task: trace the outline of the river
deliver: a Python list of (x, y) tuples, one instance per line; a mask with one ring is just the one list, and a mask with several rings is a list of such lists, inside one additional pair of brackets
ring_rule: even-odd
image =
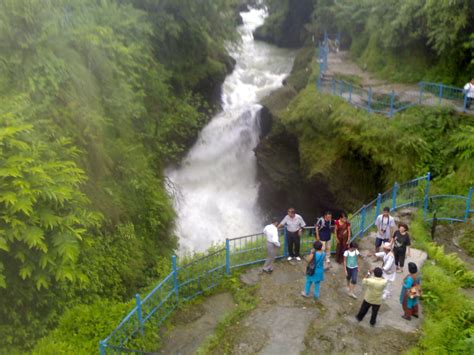
[(227, 238), (260, 232), (265, 222), (262, 218), (257, 202), (258, 188), (256, 159), (253, 150), (258, 144), (260, 131), (259, 122), (260, 100), (282, 85), (282, 81), (289, 73), (293, 64), (294, 52), (286, 49), (282, 49), (253, 39), (252, 32), (263, 23), (268, 13), (264, 9), (242, 12), (243, 24), (237, 28), (241, 38), (240, 44), (229, 46), (229, 53), (237, 61), (234, 70), (224, 81), (222, 89), (222, 112), (213, 117), (200, 134), (196, 142), (178, 168), (169, 169), (166, 174), (173, 187), (174, 204), (177, 212), (177, 234), (179, 238), (180, 252), (204, 251), (212, 245), (222, 242)]

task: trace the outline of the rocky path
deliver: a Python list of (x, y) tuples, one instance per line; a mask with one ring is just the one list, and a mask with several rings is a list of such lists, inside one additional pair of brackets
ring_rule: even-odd
[[(369, 268), (380, 266), (380, 262), (375, 263), (369, 257), (365, 257), (356, 292), (358, 299), (354, 300), (347, 295), (343, 267), (333, 262), (321, 287), (321, 300), (317, 302), (300, 296), (305, 280), (305, 263), (293, 265), (285, 261), (279, 262), (272, 275), (262, 274), (258, 268), (251, 269), (241, 277), (245, 283), (262, 283), (259, 290), (260, 304), (242, 323), (240, 335), (236, 338), (233, 354), (255, 354), (344, 353), (382, 353), (391, 354), (400, 353), (416, 343), (418, 330), (423, 317), (409, 321), (401, 318), (402, 310), (398, 298), (405, 273), (397, 275), (397, 279), (393, 286), (393, 296), (383, 304), (380, 310), (376, 328), (369, 327), (368, 316), (359, 324), (354, 318), (363, 299), (363, 290), (360, 284), (363, 276)], [(370, 235), (361, 241), (361, 253), (366, 256), (373, 248), (374, 236)], [(412, 257), (407, 259), (416, 263), (421, 267), (427, 255), (419, 250), (412, 250)]]
[(177, 312), (173, 319), (174, 326), (165, 334), (163, 334), (163, 346), (158, 354), (195, 354), (198, 348), (207, 337), (213, 333), (220, 319), (221, 319), (235, 307), (232, 295), (229, 293), (221, 293), (208, 298), (201, 304), (195, 305)]
[[(370, 233), (359, 242), (359, 249), (363, 258), (362, 269), (359, 273), (358, 284), (355, 291), (357, 299), (349, 297), (346, 288), (343, 266), (332, 261), (321, 287), (321, 297), (319, 301), (302, 297), (301, 292), (304, 286), (306, 262), (292, 263), (283, 260), (276, 263), (274, 272), (270, 274), (263, 273), (260, 265), (249, 269), (241, 275), (241, 281), (248, 285), (258, 285), (257, 296), (259, 300), (257, 307), (236, 324), (229, 325), (231, 334), (227, 340), (224, 352), (234, 354), (307, 354), (324, 353), (377, 354), (399, 354), (417, 343), (424, 312), (420, 306), (420, 318), (409, 321), (401, 318), (403, 312), (399, 300), (402, 282), (407, 273), (407, 265), (403, 274), (397, 274), (397, 278), (392, 288), (392, 296), (382, 304), (375, 328), (369, 325), (370, 312), (360, 324), (355, 318), (363, 299), (364, 291), (361, 285), (361, 280), (368, 270), (382, 265), (367, 255), (374, 249), (375, 234)], [(210, 297), (201, 304), (179, 312), (176, 324), (163, 339), (164, 347), (160, 353), (167, 354), (194, 354), (206, 337), (212, 334), (219, 320), (234, 307), (232, 295), (225, 293)], [(420, 269), (426, 259), (426, 253), (412, 248), (411, 255), (406, 262), (415, 262)], [(407, 210), (405, 214), (401, 211), (395, 218), (408, 222), (412, 211)], [(224, 349), (217, 348), (212, 353), (219, 354), (223, 353)]]
[[(345, 76), (357, 79), (358, 85), (356, 85), (367, 89), (371, 86), (373, 94), (386, 95), (390, 95), (393, 91), (396, 95), (396, 100), (400, 102), (418, 104), (420, 99), (420, 87), (416, 84), (389, 83), (374, 76), (366, 70), (364, 70), (351, 60), (348, 52), (344, 51), (335, 52), (330, 51), (328, 55), (328, 67), (324, 76), (327, 80), (339, 76)], [(460, 112), (463, 111), (463, 101), (460, 99), (455, 101), (443, 99), (440, 101), (436, 95), (425, 92), (423, 94), (423, 105), (432, 106), (449, 106)], [(365, 105), (367, 100), (367, 94), (358, 94), (358, 90), (354, 90), (352, 97), (352, 103), (356, 105)], [(349, 98), (348, 93), (341, 95), (347, 99)], [(474, 110), (467, 110), (467, 113), (474, 113)]]

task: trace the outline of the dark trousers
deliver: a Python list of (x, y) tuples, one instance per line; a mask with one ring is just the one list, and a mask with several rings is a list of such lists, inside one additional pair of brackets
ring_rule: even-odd
[(290, 257), (296, 257), (300, 255), (300, 237), (298, 233), (299, 232), (291, 232), (287, 231), (288, 245), (288, 252)]
[(472, 103), (473, 101), (474, 103), (474, 98), (472, 98), (468, 97), (467, 100), (466, 104), (466, 108), (469, 109)]
[(375, 325), (377, 316), (380, 306), (380, 305), (371, 304), (364, 300), (359, 311), (359, 312), (356, 317), (361, 322), (367, 313), (370, 307), (372, 307), (372, 312), (370, 322), (371, 325)]
[(402, 269), (404, 266), (405, 259), (406, 253), (406, 249), (404, 248), (394, 248), (393, 251), (395, 259), (395, 262), (396, 266), (400, 266)]

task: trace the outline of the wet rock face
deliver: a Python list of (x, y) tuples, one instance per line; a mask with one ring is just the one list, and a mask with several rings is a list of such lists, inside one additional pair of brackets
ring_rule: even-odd
[(302, 174), (299, 160), (298, 143), (297, 139), (282, 129), (281, 132), (268, 136), (261, 140), (255, 151), (257, 159), (257, 177), (260, 182), (258, 200), (263, 212), (269, 217), (273, 215), (284, 216), (288, 207), (292, 206), (302, 215), (307, 224), (313, 224), (317, 218), (326, 210), (330, 210), (337, 215), (338, 209), (334, 204), (335, 200), (324, 181), (318, 180), (307, 181)]
[(287, 10), (279, 13), (278, 4), (274, 10), (270, 5), (270, 16), (275, 15), (275, 17), (269, 19), (268, 23), (256, 29), (254, 33), (255, 39), (269, 42), (282, 47), (295, 48), (302, 46), (306, 36), (306, 31), (304, 26), (310, 19), (314, 7), (313, 0), (288, 0)]

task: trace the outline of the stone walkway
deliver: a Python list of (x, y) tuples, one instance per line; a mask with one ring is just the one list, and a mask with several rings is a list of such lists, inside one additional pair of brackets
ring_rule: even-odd
[[(420, 94), (420, 87), (416, 84), (388, 83), (376, 77), (369, 72), (360, 68), (358, 65), (351, 60), (347, 51), (339, 51), (338, 53), (330, 51), (328, 55), (328, 65), (324, 77), (331, 80), (334, 77), (340, 74), (350, 77), (356, 77), (361, 81), (359, 85), (368, 90), (372, 86), (373, 94), (390, 95), (393, 90), (397, 96), (397, 100), (405, 103), (410, 102), (415, 104), (419, 104)], [(423, 105), (428, 106), (446, 106), (454, 108), (457, 112), (463, 112), (463, 102), (443, 99), (440, 101), (437, 96), (425, 92), (423, 95)], [(362, 106), (367, 104), (367, 96), (358, 94), (356, 91), (352, 94), (352, 104)], [(474, 114), (474, 110), (467, 110), (466, 113)], [(347, 92), (341, 96), (349, 99)]]

